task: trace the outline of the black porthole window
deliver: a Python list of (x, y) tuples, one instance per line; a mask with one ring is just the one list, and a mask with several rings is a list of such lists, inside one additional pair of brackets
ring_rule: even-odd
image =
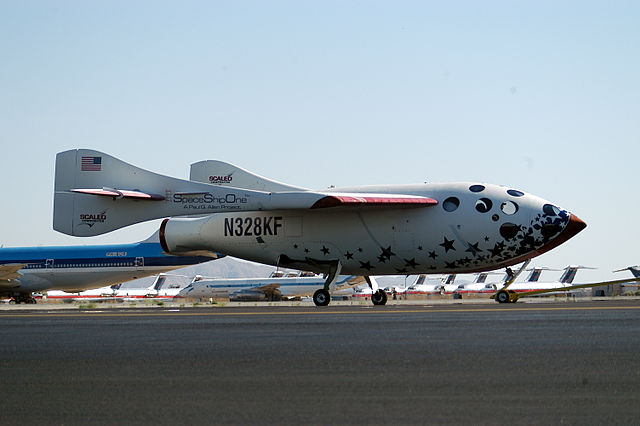
[(560, 211), (561, 210), (557, 207), (551, 204), (545, 204), (542, 209), (545, 214), (551, 216), (555, 216), (559, 215)]
[(456, 197), (449, 197), (443, 202), (443, 206), (444, 210), (448, 212), (452, 212), (456, 210), (459, 206), (460, 204), (460, 200)]
[(524, 193), (520, 191), (512, 189), (507, 190), (507, 192), (508, 194), (515, 197), (519, 197), (524, 196)]
[(481, 198), (475, 203), (475, 208), (478, 212), (483, 213), (489, 212), (491, 209), (493, 204), (491, 200), (487, 198)]
[(518, 225), (512, 223), (506, 222), (508, 223), (505, 223), (501, 226), (499, 231), (502, 237), (506, 239), (511, 239), (515, 237), (518, 233), (519, 229)]
[(511, 201), (506, 201), (501, 204), (501, 210), (504, 214), (508, 215), (512, 215), (518, 212), (519, 208), (518, 204), (515, 203)]
[(473, 185), (469, 187), (469, 190), (472, 192), (477, 193), (482, 192), (485, 188), (485, 186), (477, 184), (478, 185)]

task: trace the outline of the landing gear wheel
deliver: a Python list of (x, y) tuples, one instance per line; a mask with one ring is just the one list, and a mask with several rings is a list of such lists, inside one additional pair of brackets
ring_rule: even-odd
[(314, 293), (313, 297), (313, 301), (316, 306), (328, 306), (330, 302), (331, 298), (329, 293), (328, 291), (323, 289), (319, 289)]
[(500, 290), (496, 295), (496, 301), (499, 303), (509, 303), (511, 300), (509, 293), (505, 290)]
[(383, 290), (378, 290), (372, 294), (371, 299), (374, 305), (385, 305), (387, 302), (387, 295), (385, 291)]

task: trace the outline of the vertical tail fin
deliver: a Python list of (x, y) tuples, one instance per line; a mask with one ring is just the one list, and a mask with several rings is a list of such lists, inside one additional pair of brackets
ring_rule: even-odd
[(58, 153), (56, 159), (53, 228), (62, 233), (78, 236), (90, 236), (97, 235), (136, 223), (171, 215), (172, 203), (163, 202), (168, 195), (167, 190), (193, 190), (198, 184), (153, 173), (131, 165), (102, 152), (85, 149), (76, 149)]
[(134, 166), (102, 152), (85, 149), (74, 149), (57, 154), (56, 160), (53, 227), (56, 231), (75, 236), (91, 236), (98, 235), (136, 223), (164, 217), (218, 212), (224, 209), (258, 209), (270, 200), (265, 193), (236, 188), (223, 188), (213, 185), (174, 178), (154, 173)]
[(167, 276), (163, 274), (159, 274), (156, 278), (156, 279), (153, 285), (153, 289), (156, 291), (159, 291), (165, 283), (167, 278)]
[(267, 192), (296, 191), (305, 191), (307, 189), (286, 184), (269, 179), (241, 168), (232, 164), (217, 160), (206, 160), (191, 164), (190, 172), (190, 180), (192, 181), (224, 186), (228, 186)]
[(578, 268), (579, 267), (567, 267), (560, 279), (560, 282), (564, 284), (571, 284), (575, 278)]

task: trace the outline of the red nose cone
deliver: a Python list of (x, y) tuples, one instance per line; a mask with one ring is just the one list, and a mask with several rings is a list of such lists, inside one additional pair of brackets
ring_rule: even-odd
[(571, 234), (566, 237), (567, 240), (586, 228), (587, 224), (579, 218), (574, 214), (572, 214), (569, 223), (562, 234), (566, 233)]

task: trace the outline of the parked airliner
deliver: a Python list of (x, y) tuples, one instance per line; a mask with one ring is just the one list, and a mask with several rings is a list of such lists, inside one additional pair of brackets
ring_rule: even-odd
[(156, 234), (148, 239), (137, 243), (127, 244), (37, 247), (0, 248), (0, 297), (10, 297), (17, 303), (36, 303), (31, 292), (41, 292), (47, 290), (60, 290), (74, 292), (116, 284), (212, 260), (222, 256), (212, 252), (201, 252), (183, 256), (171, 255), (164, 252)]
[[(487, 293), (491, 294), (495, 293), (495, 284), (491, 282), (487, 282), (490, 275), (494, 275), (497, 273), (489, 272), (484, 272), (477, 274), (472, 283), (465, 283), (461, 284), (456, 288), (455, 293), (462, 295), (475, 294), (482, 294)], [(503, 283), (507, 280), (508, 276), (507, 274), (503, 279), (502, 282)]]
[[(321, 307), (329, 304), (331, 291), (339, 274), (364, 276), (432, 273), (471, 273), (507, 267), (531, 259), (560, 245), (585, 228), (586, 224), (575, 215), (541, 198), (513, 188), (476, 182), (458, 183), (433, 183), (334, 188), (316, 191), (272, 181), (230, 164), (217, 161), (205, 161), (192, 165), (190, 181), (161, 175), (133, 166), (102, 152), (84, 149), (59, 152), (56, 162), (53, 228), (68, 235), (83, 236), (98, 235), (136, 223), (164, 217), (160, 230), (160, 240), (165, 252), (176, 254), (198, 250), (210, 250), (261, 263), (327, 274), (325, 285), (314, 294), (314, 302)], [(386, 304), (386, 293), (371, 282), (373, 304)]]
[(428, 280), (428, 276), (425, 274), (420, 274), (417, 278), (415, 282), (407, 288), (405, 294), (412, 295), (427, 295), (440, 294), (440, 290), (442, 283), (442, 277), (437, 281), (434, 279)]

